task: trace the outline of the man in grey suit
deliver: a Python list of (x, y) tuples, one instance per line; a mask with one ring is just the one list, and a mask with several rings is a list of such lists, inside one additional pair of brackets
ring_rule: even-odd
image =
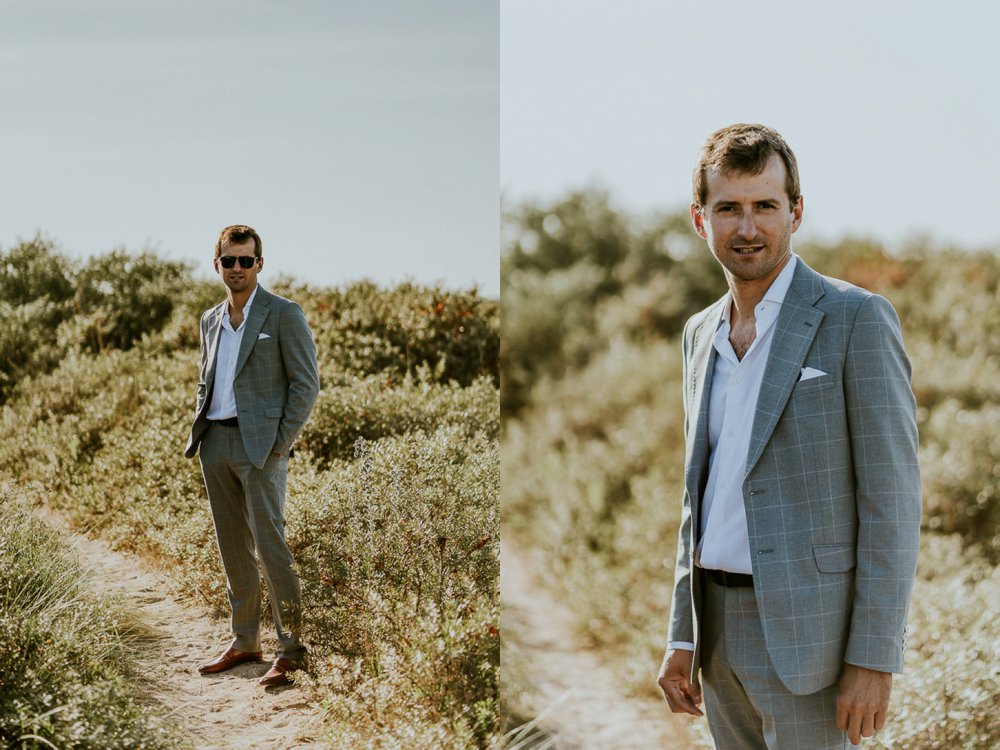
[(707, 140), (694, 173), (691, 213), (695, 228), (724, 269), (730, 290), (721, 300), (688, 320), (683, 337), (685, 428), (685, 481), (667, 649), (657, 680), (672, 711), (700, 715), (702, 692), (715, 747), (728, 749), (813, 750), (850, 747), (884, 726), (893, 673), (901, 672), (908, 605), (916, 566), (921, 502), (914, 400), (898, 319), (888, 301), (844, 282), (818, 275), (791, 251), (791, 236), (802, 222), (803, 206), (795, 157), (779, 133), (760, 125), (734, 125), (716, 132)]
[(223, 654), (198, 668), (202, 674), (222, 672), (244, 662), (260, 662), (261, 570), (267, 583), (279, 648), (272, 666), (259, 682), (267, 688), (291, 683), (290, 673), (301, 666), (307, 650), (300, 640), (301, 602), (299, 581), (284, 537), (284, 509), (287, 466), (293, 443), (307, 420), (320, 388), (314, 341), (300, 306), (266, 291), (257, 284), (257, 275), (263, 267), (262, 244), (259, 235), (249, 226), (237, 225), (224, 228), (216, 244), (214, 267), (227, 288), (227, 299), (204, 313), (200, 324), (201, 366), (194, 421), (185, 453), (189, 459), (198, 452), (215, 526), (218, 545), (227, 579), (227, 591), (232, 613), (233, 641)]

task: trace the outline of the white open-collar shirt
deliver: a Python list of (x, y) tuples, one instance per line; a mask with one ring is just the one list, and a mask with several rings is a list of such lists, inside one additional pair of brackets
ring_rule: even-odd
[[(716, 353), (709, 400), (709, 473), (703, 497), (696, 559), (698, 567), (748, 574), (752, 573), (748, 530), (742, 490), (756, 406), (777, 318), (793, 277), (797, 256), (793, 254), (755, 309), (756, 337), (742, 359), (738, 359), (730, 342), (732, 294), (727, 294), (713, 344)], [(669, 648), (694, 649), (693, 643), (671, 642)]]
[(713, 343), (716, 353), (709, 403), (709, 471), (702, 507), (697, 561), (700, 567), (747, 574), (752, 573), (747, 523), (742, 490), (756, 406), (777, 318), (793, 277), (797, 257), (793, 254), (754, 310), (756, 337), (743, 357), (738, 359), (730, 341), (732, 296), (728, 295)]
[(211, 402), (206, 416), (208, 420), (213, 421), (229, 419), (237, 416), (234, 386), (235, 368), (246, 324), (258, 287), (256, 284), (243, 309), (243, 320), (235, 330), (231, 324), (228, 302), (225, 306), (217, 347), (217, 358), (215, 376)]

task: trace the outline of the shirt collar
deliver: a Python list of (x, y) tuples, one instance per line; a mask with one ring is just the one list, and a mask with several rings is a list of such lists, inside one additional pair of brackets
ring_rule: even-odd
[[(249, 316), (250, 310), (255, 297), (256, 293), (259, 288), (259, 284), (255, 284), (254, 288), (243, 307), (244, 323)], [(224, 304), (223, 314), (223, 318), (226, 323), (230, 321), (229, 307), (228, 302)]]
[(782, 304), (790, 287), (794, 275), (794, 271), (797, 261), (797, 255), (791, 253), (790, 258), (783, 269), (764, 295), (763, 300), (779, 304)]

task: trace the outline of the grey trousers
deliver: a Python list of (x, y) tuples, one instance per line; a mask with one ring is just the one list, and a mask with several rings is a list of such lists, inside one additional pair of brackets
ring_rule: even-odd
[(200, 462), (215, 526), (218, 546), (227, 579), (227, 591), (232, 613), (233, 648), (246, 652), (261, 651), (260, 630), (261, 601), (260, 576), (262, 571), (270, 594), (272, 615), (279, 643), (278, 657), (301, 659), (307, 651), (299, 638), (301, 615), (301, 596), (299, 579), (293, 567), (294, 562), (285, 540), (283, 515), (288, 458), (270, 456), (262, 469), (255, 468), (246, 455), (239, 428), (211, 425), (204, 436), (199, 449)]
[(856, 747), (836, 725), (837, 684), (810, 695), (794, 695), (785, 688), (770, 662), (752, 588), (726, 588), (706, 579), (703, 625), (702, 682), (708, 724), (717, 750), (843, 750)]

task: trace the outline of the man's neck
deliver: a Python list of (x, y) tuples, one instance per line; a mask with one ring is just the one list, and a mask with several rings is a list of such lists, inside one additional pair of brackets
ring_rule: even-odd
[(253, 286), (241, 292), (234, 292), (227, 288), (227, 293), (230, 317), (242, 317), (243, 310), (247, 302), (257, 287), (256, 281)]
[(744, 281), (727, 274), (733, 306), (730, 319), (733, 324), (743, 321), (756, 322), (755, 309), (783, 270), (791, 260), (791, 252), (767, 276), (749, 281)]

